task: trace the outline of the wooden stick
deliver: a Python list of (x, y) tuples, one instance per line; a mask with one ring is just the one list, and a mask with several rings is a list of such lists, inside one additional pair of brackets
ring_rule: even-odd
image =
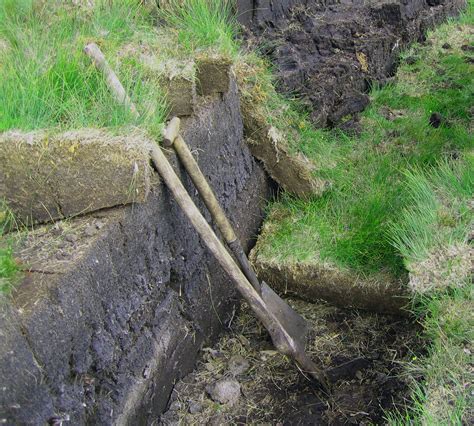
[[(278, 319), (266, 306), (262, 298), (245, 276), (194, 203), (178, 177), (158, 144), (154, 144), (150, 152), (151, 159), (166, 185), (183, 211), (194, 227), (209, 250), (215, 257), (218, 262), (231, 278), (237, 288), (269, 333), (275, 346), (279, 352), (295, 359), (303, 369), (317, 380), (324, 386), (326, 380), (315, 364), (305, 353), (305, 348), (289, 335)], [(97, 44), (91, 43), (90, 48), (84, 51), (94, 60), (98, 69), (105, 74), (109, 88), (115, 94), (117, 101), (129, 108), (138, 118), (139, 114), (125, 92), (123, 87), (116, 75), (107, 63)], [(177, 133), (179, 126), (179, 121), (173, 127), (173, 133)], [(168, 135), (168, 139), (173, 139), (177, 135)]]
[[(266, 328), (274, 330), (278, 328), (277, 320), (268, 315), (266, 307), (260, 296), (249, 282), (228, 252), (225, 248), (192, 200), (181, 181), (174, 171), (168, 160), (158, 145), (152, 148), (151, 153), (151, 157), (155, 166), (180, 207), (192, 224), (208, 248), (231, 278), (242, 295), (254, 310), (259, 318), (264, 324)], [(291, 336), (281, 336), (288, 340), (289, 346), (293, 346)]]
[(164, 129), (163, 134), (163, 144), (167, 147), (169, 147), (173, 145), (176, 139), (179, 135), (180, 129), (180, 119), (177, 117), (173, 117), (169, 122), (166, 128)]
[(93, 43), (90, 43), (85, 46), (84, 51), (92, 60), (97, 69), (101, 71), (105, 76), (107, 85), (117, 101), (129, 109), (134, 118), (139, 118), (139, 114), (135, 106), (127, 94), (123, 86), (115, 73), (110, 66), (97, 44)]
[(238, 290), (250, 306), (258, 318), (269, 332), (273, 342), (278, 351), (295, 359), (303, 370), (315, 378), (324, 387), (326, 382), (324, 376), (319, 370), (314, 362), (305, 354), (305, 348), (300, 346), (297, 341), (290, 336), (274, 314), (267, 307), (261, 297), (248, 280), (212, 229), (196, 206), (166, 158), (159, 146), (155, 145), (151, 150), (151, 157), (155, 166), (166, 185), (183, 211), (210, 251), (235, 284)]

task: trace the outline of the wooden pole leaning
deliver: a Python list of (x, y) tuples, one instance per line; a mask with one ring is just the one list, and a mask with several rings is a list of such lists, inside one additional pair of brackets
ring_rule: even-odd
[(325, 387), (325, 378), (311, 359), (306, 355), (305, 351), (286, 331), (272, 312), (268, 310), (262, 298), (251, 284), (225, 248), (192, 200), (183, 185), (166, 158), (159, 146), (154, 146), (151, 151), (151, 157), (155, 166), (177, 202), (210, 251), (235, 284), (237, 288), (269, 333), (275, 346), (279, 352), (296, 360), (303, 370), (317, 380), (321, 385)]
[(240, 242), (235, 233), (232, 226), (223, 210), (207, 180), (201, 171), (194, 157), (180, 134), (180, 118), (174, 117), (169, 123), (163, 134), (164, 140), (164, 145), (173, 147), (185, 169), (193, 182), (223, 237), (229, 247), (239, 262), (245, 275), (257, 292), (261, 295), (261, 286), (259, 281), (245, 254)]
[[(209, 250), (229, 276), (238, 290), (250, 306), (257, 317), (268, 331), (276, 348), (280, 353), (292, 357), (301, 367), (303, 371), (315, 378), (321, 386), (326, 387), (325, 377), (315, 364), (307, 355), (303, 346), (289, 335), (273, 313), (267, 308), (261, 296), (248, 280), (194, 203), (178, 177), (158, 144), (154, 144), (150, 151), (152, 161), (167, 187), (186, 216), (192, 224)], [(94, 45), (93, 49), (85, 49), (85, 53), (93, 60), (98, 70), (104, 74), (110, 90), (115, 94), (116, 100), (127, 106), (134, 115), (139, 116), (137, 109), (126, 94), (124, 89), (114, 71), (110, 68), (98, 46)], [(177, 127), (179, 133), (179, 121)]]
[(135, 118), (139, 118), (139, 114), (135, 106), (127, 94), (123, 86), (115, 73), (108, 63), (105, 57), (99, 47), (96, 43), (89, 43), (84, 48), (84, 53), (91, 58), (96, 68), (103, 73), (108, 87), (111, 92), (118, 103), (124, 105), (131, 113)]

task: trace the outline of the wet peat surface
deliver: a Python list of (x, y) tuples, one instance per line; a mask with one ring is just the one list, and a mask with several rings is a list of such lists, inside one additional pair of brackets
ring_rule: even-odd
[[(291, 304), (308, 320), (310, 327), (307, 350), (313, 360), (323, 367), (329, 377), (330, 387), (326, 393), (315, 383), (310, 380), (290, 361), (275, 351), (266, 330), (255, 320), (248, 308), (244, 306), (228, 327), (228, 332), (211, 348), (203, 348), (196, 369), (176, 384), (166, 411), (154, 424), (259, 424), (263, 423), (300, 425), (309, 424), (342, 425), (349, 424), (383, 424), (385, 411), (403, 407), (409, 394), (409, 382), (404, 373), (404, 364), (420, 353), (413, 353), (414, 348), (422, 348), (417, 325), (408, 317), (385, 316), (366, 312), (340, 309), (323, 304), (314, 304), (292, 299)], [(230, 398), (230, 402), (220, 402), (213, 391), (216, 384), (225, 380), (237, 395)]]

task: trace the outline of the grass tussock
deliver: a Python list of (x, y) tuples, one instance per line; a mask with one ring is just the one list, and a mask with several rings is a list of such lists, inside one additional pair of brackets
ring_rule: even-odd
[(393, 426), (412, 425), (430, 425), (441, 424), (452, 425), (471, 424), (474, 420), (474, 406), (472, 396), (472, 361), (474, 350), (474, 303), (472, 286), (466, 285), (459, 288), (419, 297), (416, 304), (416, 311), (424, 328), (424, 338), (430, 342), (426, 355), (419, 359), (414, 359), (406, 368), (412, 377), (411, 396), (407, 409), (386, 414), (388, 423)]
[(410, 273), (410, 285), (415, 293), (426, 293), (435, 290), (450, 288), (462, 285), (472, 272), (473, 253), (470, 241), (474, 227), (474, 208), (472, 196), (474, 192), (474, 165), (472, 155), (466, 154), (463, 159), (444, 161), (435, 167), (425, 171), (414, 169), (406, 172), (406, 182), (409, 205), (401, 214), (398, 222), (394, 222), (390, 231), (394, 246), (403, 256), (405, 266)]
[(175, 34), (180, 48), (187, 52), (194, 52), (199, 49), (210, 49), (225, 54), (233, 56), (237, 54), (239, 46), (236, 41), (235, 36), (238, 30), (237, 22), (233, 13), (233, 3), (229, 0), (166, 0), (158, 10), (157, 15), (160, 20), (166, 24), (167, 28)]

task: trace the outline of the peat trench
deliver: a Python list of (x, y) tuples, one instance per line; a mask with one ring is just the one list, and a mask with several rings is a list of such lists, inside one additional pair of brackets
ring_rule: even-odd
[[(67, 222), (50, 225), (32, 232), (20, 257), (32, 266), (10, 302), (0, 304), (0, 362), (3, 386), (0, 395), (0, 420), (6, 424), (169, 424), (178, 421), (215, 424), (257, 422), (297, 424), (361, 424), (382, 421), (383, 409), (402, 403), (408, 392), (400, 364), (417, 347), (416, 328), (409, 319), (292, 301), (311, 324), (311, 334), (307, 347), (312, 357), (328, 371), (332, 382), (330, 394), (324, 394), (273, 349), (267, 334), (245, 308), (235, 315), (236, 295), (222, 269), (216, 264), (165, 189), (157, 185), (143, 204), (101, 211)], [(276, 66), (281, 91), (297, 94), (312, 112), (312, 120), (323, 127), (357, 122), (357, 115), (368, 103), (367, 91), (373, 81), (383, 82), (394, 73), (400, 48), (412, 40), (421, 40), (426, 29), (453, 14), (465, 1), (421, 0), (376, 1), (239, 0), (239, 15), (247, 30), (248, 44), (260, 46)], [(261, 223), (265, 200), (269, 198), (272, 185), (261, 164), (252, 157), (245, 141), (236, 84), (232, 83), (228, 93), (201, 100), (195, 114), (187, 120), (185, 138), (192, 148), (247, 249), (249, 249)], [(222, 378), (233, 380), (230, 403), (217, 404), (213, 385)], [(227, 332), (212, 349), (203, 346), (213, 342), (224, 328)], [(183, 170), (181, 175), (189, 191), (193, 189)]]
[[(403, 363), (424, 353), (418, 326), (412, 319), (333, 307), (323, 302), (316, 304), (290, 299), (291, 304), (309, 320), (311, 331), (307, 349), (311, 356), (324, 367), (332, 385), (327, 395), (315, 386), (290, 363), (274, 352), (268, 333), (257, 324), (246, 305), (238, 316), (225, 325), (228, 331), (212, 348), (203, 348), (196, 370), (175, 384), (166, 413), (152, 421), (162, 424), (245, 424), (249, 423), (296, 424), (382, 424), (387, 410), (402, 409), (409, 398), (409, 383), (403, 373)], [(458, 13), (465, 4), (463, 0), (348, 1), (327, 0), (319, 1), (289, 0), (277, 2), (253, 0), (241, 0), (240, 21), (246, 28), (245, 37), (248, 45), (259, 48), (274, 63), (280, 91), (298, 97), (310, 112), (311, 119), (319, 127), (338, 127), (358, 131), (358, 115), (369, 103), (368, 92), (374, 83), (385, 84), (395, 75), (401, 50), (411, 42), (424, 42), (427, 29)]]

